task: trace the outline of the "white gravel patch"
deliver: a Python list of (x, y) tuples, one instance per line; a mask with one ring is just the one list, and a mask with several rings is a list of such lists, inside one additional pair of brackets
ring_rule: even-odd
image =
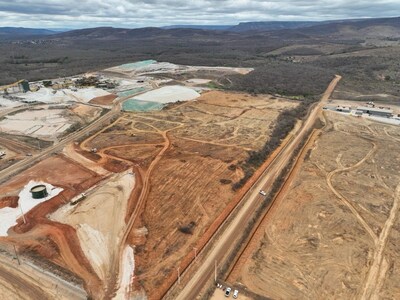
[(20, 102), (7, 99), (1, 96), (0, 97), (0, 110), (3, 109), (16, 107), (21, 105), (24, 104)]
[(63, 114), (63, 110), (59, 109), (55, 109), (49, 110), (44, 109), (42, 110), (35, 110), (25, 111), (18, 113), (14, 115), (10, 115), (0, 122), (0, 130), (5, 132), (12, 133), (30, 135), (38, 137), (39, 136), (54, 136), (63, 132), (69, 128), (71, 124), (67, 119), (61, 116)]
[(106, 278), (106, 274), (104, 274), (103, 266), (108, 262), (110, 256), (108, 248), (108, 239), (99, 231), (84, 222), (83, 224), (77, 224), (77, 233), (80, 243), (81, 247), (87, 258), (90, 258), (91, 264), (95, 271), (97, 275), (101, 278)]
[(137, 100), (153, 102), (164, 103), (169, 103), (173, 102), (182, 101), (192, 100), (197, 98), (201, 95), (193, 89), (187, 87), (175, 85), (176, 86), (167, 86), (159, 88), (137, 96), (133, 99)]
[(192, 79), (187, 80), (188, 83), (199, 84), (206, 84), (212, 81), (208, 79), (194, 78)]
[(133, 248), (130, 246), (126, 246), (124, 250), (122, 261), (122, 266), (120, 283), (118, 291), (117, 290), (116, 295), (113, 299), (119, 300), (121, 299), (125, 299), (129, 300), (131, 289), (131, 285), (134, 274), (135, 267), (134, 254)]
[[(33, 208), (38, 205), (54, 197), (64, 190), (61, 188), (57, 188), (52, 185), (47, 183), (34, 181), (32, 180), (25, 186), (19, 194), (19, 205), (17, 208), (13, 208), (7, 207), (0, 209), (0, 236), (8, 236), (7, 232), (9, 229), (17, 224), (17, 219), (22, 216), (21, 210), (25, 214)], [(40, 199), (33, 199), (30, 190), (33, 187), (41, 184), (45, 185), (48, 193), (47, 197)]]
[(65, 90), (65, 91), (68, 95), (72, 95), (72, 99), (73, 97), (75, 101), (76, 100), (83, 102), (88, 102), (94, 98), (104, 96), (110, 95), (110, 93), (104, 90), (96, 88), (85, 88), (83, 89), (79, 89), (79, 90), (75, 92), (70, 90)]
[(73, 101), (84, 102), (88, 102), (92, 99), (96, 97), (103, 96), (111, 94), (104, 90), (97, 88), (85, 88), (74, 91), (67, 89), (54, 90), (51, 88), (42, 88), (35, 92), (21, 93), (14, 95), (24, 99), (24, 101), (31, 102), (54, 103), (61, 103)]

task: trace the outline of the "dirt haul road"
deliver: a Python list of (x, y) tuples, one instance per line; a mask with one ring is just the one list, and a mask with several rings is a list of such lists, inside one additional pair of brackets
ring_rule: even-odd
[(49, 273), (44, 271), (22, 258), (20, 258), (21, 264), (19, 265), (16, 260), (12, 260), (9, 256), (1, 255), (0, 256), (1, 269), (0, 270), (0, 291), (1, 299), (77, 299), (86, 299), (87, 297), (86, 291), (81, 287), (77, 286)]
[(38, 154), (26, 159), (19, 162), (4, 170), (0, 171), (0, 182), (4, 181), (11, 176), (23, 170), (29, 166), (45, 158), (50, 155), (59, 151), (63, 149), (63, 147), (75, 140), (77, 140), (93, 131), (102, 126), (114, 117), (120, 113), (121, 103), (131, 97), (141, 94), (142, 93), (137, 93), (129, 96), (116, 99), (113, 108), (108, 112), (99, 118), (83, 129), (77, 132), (72, 133), (63, 140), (55, 145), (50, 147)]
[(103, 124), (107, 122), (113, 117), (119, 113), (118, 109), (113, 109), (104, 115), (82, 130), (78, 132), (72, 134), (62, 141), (53, 146), (48, 148), (40, 153), (36, 155), (21, 161), (6, 169), (0, 172), (0, 182), (5, 181), (9, 177), (21, 171), (29, 166), (54, 153), (59, 151), (66, 145), (71, 142), (78, 139), (99, 127), (105, 125)]
[(302, 141), (315, 122), (322, 108), (327, 102), (341, 78), (341, 76), (336, 75), (324, 93), (319, 103), (313, 109), (304, 123), (297, 136), (285, 147), (282, 150), (256, 183), (249, 191), (242, 200), (245, 204), (240, 209), (234, 219), (230, 221), (227, 227), (213, 247), (204, 262), (198, 269), (186, 286), (182, 289), (176, 299), (186, 300), (187, 299), (195, 299), (203, 288), (207, 281), (211, 278), (214, 271), (214, 264), (221, 261), (229, 251), (237, 238), (241, 236), (243, 229), (249, 221), (260, 204), (260, 199), (259, 190), (264, 189), (266, 190), (270, 188), (282, 170), (289, 162), (294, 151)]

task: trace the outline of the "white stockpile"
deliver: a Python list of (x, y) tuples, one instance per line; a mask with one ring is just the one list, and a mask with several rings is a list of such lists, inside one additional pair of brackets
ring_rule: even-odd
[(192, 100), (197, 98), (201, 95), (194, 90), (190, 88), (182, 86), (175, 85), (173, 86), (167, 86), (156, 89), (137, 96), (133, 99), (137, 100), (153, 102), (164, 103), (170, 103), (179, 101), (183, 101)]
[[(47, 183), (34, 181), (32, 180), (23, 188), (19, 194), (19, 198), (18, 207), (15, 208), (7, 207), (0, 209), (0, 236), (8, 236), (7, 232), (9, 229), (17, 224), (17, 219), (22, 216), (22, 212), (25, 214), (33, 208), (38, 205), (54, 197), (64, 190), (61, 188), (57, 188), (52, 185)], [(37, 185), (45, 185), (47, 190), (48, 194), (45, 198), (39, 199), (33, 199), (30, 191), (32, 187)]]
[(15, 95), (27, 102), (55, 103), (62, 103), (72, 101), (84, 102), (84, 103), (88, 102), (92, 99), (97, 97), (109, 95), (110, 93), (104, 90), (97, 88), (92, 87), (79, 89), (75, 91), (68, 89), (53, 90), (52, 88), (42, 88), (35, 92), (20, 93)]
[(122, 260), (122, 266), (119, 288), (114, 299), (118, 300), (123, 299), (129, 300), (131, 295), (130, 296), (131, 290), (131, 285), (134, 275), (135, 266), (134, 255), (134, 251), (132, 247), (128, 245), (124, 250)]

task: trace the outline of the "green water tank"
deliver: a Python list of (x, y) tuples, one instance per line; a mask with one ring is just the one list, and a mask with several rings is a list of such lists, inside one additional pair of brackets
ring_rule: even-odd
[(41, 199), (46, 197), (47, 196), (48, 196), (47, 190), (45, 185), (39, 185), (32, 187), (30, 191), (33, 199)]

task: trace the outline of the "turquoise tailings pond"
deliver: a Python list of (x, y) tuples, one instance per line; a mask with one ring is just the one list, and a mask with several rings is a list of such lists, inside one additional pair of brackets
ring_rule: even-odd
[(144, 101), (133, 99), (127, 99), (122, 105), (122, 110), (125, 111), (144, 111), (159, 110), (163, 108), (164, 104), (156, 102)]

